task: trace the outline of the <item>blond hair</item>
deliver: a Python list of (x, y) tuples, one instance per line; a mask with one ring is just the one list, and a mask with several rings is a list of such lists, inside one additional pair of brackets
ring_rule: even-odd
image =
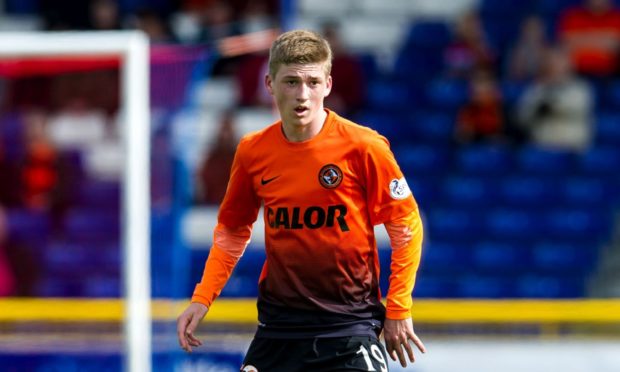
[(296, 64), (304, 64), (325, 63), (324, 67), (326, 76), (331, 73), (332, 61), (332, 52), (329, 43), (325, 39), (315, 32), (304, 30), (293, 30), (281, 34), (273, 43), (270, 49), (269, 62), (269, 74), (273, 79), (281, 65)]

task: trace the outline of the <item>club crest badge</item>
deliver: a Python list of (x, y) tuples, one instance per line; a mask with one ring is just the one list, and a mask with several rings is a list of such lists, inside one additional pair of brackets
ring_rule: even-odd
[(324, 187), (328, 189), (332, 189), (337, 187), (341, 183), (343, 178), (343, 174), (340, 168), (332, 163), (327, 165), (323, 166), (319, 172), (318, 176), (320, 184)]
[(244, 372), (258, 372), (258, 369), (255, 367), (251, 365), (246, 365), (242, 367), (241, 371)]
[(389, 186), (390, 194), (393, 199), (400, 200), (407, 198), (411, 193), (410, 189), (405, 178), (403, 177), (399, 179), (394, 179), (390, 182)]

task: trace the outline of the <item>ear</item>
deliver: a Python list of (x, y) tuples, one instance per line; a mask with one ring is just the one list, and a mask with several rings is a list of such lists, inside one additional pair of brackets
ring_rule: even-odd
[(273, 80), (272, 80), (270, 75), (266, 73), (264, 83), (266, 88), (270, 95), (274, 96), (273, 87)]
[(326, 89), (324, 93), (324, 97), (326, 97), (330, 94), (332, 87), (332, 77), (330, 74), (327, 78), (326, 83)]

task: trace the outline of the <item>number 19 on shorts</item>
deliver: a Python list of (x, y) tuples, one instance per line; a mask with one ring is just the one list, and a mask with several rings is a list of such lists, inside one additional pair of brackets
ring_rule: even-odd
[[(364, 345), (361, 345), (357, 352), (357, 353), (362, 355), (366, 364), (367, 371), (377, 371), (378, 367), (380, 372), (388, 372), (387, 363), (385, 358), (380, 348), (376, 344), (371, 344), (370, 349), (370, 353)], [(376, 363), (373, 363), (373, 358), (375, 362), (378, 362), (378, 366)]]

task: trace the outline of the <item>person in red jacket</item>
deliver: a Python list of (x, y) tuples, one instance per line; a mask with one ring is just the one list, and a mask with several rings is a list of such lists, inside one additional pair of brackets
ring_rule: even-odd
[[(226, 194), (220, 208), (212, 247), (200, 282), (196, 287), (190, 304), (177, 320), (178, 341), (184, 350), (190, 351), (202, 343), (193, 333), (221, 291), (249, 242), (252, 226), (262, 205), (264, 210), (266, 259), (258, 284), (258, 329), (246, 355), (241, 371), (251, 371), (388, 370), (386, 350), (378, 338), (383, 332), (388, 355), (406, 367), (406, 354), (414, 362), (413, 344), (424, 352), (424, 345), (414, 331), (411, 312), (413, 288), (420, 259), (423, 231), (417, 204), (385, 138), (369, 128), (358, 125), (325, 108), (324, 101), (333, 86), (330, 72), (332, 53), (326, 40), (314, 32), (295, 30), (280, 35), (272, 45), (265, 84), (276, 103), (281, 119), (260, 131), (244, 136), (238, 145)], [(392, 248), (391, 276), (385, 307), (381, 301), (378, 252), (373, 226), (382, 223), (390, 236)]]
[(561, 41), (568, 50), (577, 72), (594, 77), (603, 77), (615, 74), (618, 68), (618, 56), (620, 44), (620, 10), (616, 8), (610, 0), (584, 0), (583, 6), (569, 9), (562, 13), (560, 17), (558, 34)]

